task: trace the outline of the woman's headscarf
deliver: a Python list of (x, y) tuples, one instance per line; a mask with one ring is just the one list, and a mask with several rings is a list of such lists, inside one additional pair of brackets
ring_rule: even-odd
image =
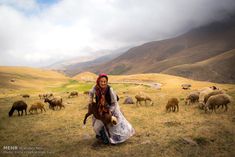
[(107, 74), (103, 73), (99, 74), (99, 75), (96, 81), (96, 85), (95, 87), (96, 91), (96, 95), (98, 98), (98, 102), (97, 102), (99, 105), (99, 113), (108, 112), (108, 109), (105, 108), (106, 100), (105, 101), (105, 96), (107, 91), (107, 87), (105, 88), (101, 88), (99, 84), (100, 79), (104, 77), (107, 79), (108, 82), (108, 78)]

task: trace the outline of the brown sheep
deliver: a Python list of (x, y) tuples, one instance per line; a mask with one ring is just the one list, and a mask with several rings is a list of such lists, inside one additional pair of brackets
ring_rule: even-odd
[(193, 103), (195, 103), (199, 101), (199, 92), (194, 92), (190, 93), (186, 98), (185, 101), (185, 105), (189, 105)]
[[(18, 116), (22, 115), (21, 116), (23, 115), (23, 111), (25, 111), (25, 115), (27, 115), (27, 104), (23, 101), (22, 100), (14, 102), (10, 111), (9, 112), (9, 117), (11, 117), (16, 109), (18, 112)], [(19, 111), (21, 111), (21, 115), (20, 112)]]
[(147, 96), (141, 95), (136, 95), (135, 97), (137, 101), (136, 100), (136, 104), (138, 107), (138, 102), (141, 106), (141, 102), (144, 101), (145, 101), (145, 102), (145, 106), (147, 103), (146, 102), (149, 101), (150, 101), (150, 103), (153, 107), (153, 102), (151, 98)]
[(90, 92), (88, 91), (84, 91), (83, 94), (88, 95), (89, 95)]
[(229, 104), (231, 101), (231, 99), (229, 95), (225, 94), (216, 94), (218, 95), (214, 95), (209, 98), (206, 103), (205, 108), (205, 112), (210, 111), (208, 110), (212, 110), (213, 113), (213, 109), (215, 113), (217, 111), (215, 110), (221, 106), (222, 106), (222, 109), (224, 105), (225, 107), (225, 111), (227, 111), (227, 107), (228, 109), (227, 104)]
[(55, 107), (60, 107), (61, 110), (62, 106), (64, 109), (65, 107), (62, 103), (62, 98), (52, 98), (54, 99), (45, 98), (44, 102), (48, 102), (49, 104), (49, 108), (55, 110)]
[(177, 107), (177, 113), (179, 110), (179, 104), (178, 106), (179, 102), (177, 98), (170, 98), (167, 103), (166, 108), (166, 112), (171, 111), (175, 112), (175, 111)]
[(29, 98), (31, 96), (28, 94), (23, 94), (22, 97), (25, 98)]
[(78, 92), (77, 91), (73, 91), (69, 94), (68, 98), (75, 97), (73, 96), (78, 96)]
[(100, 115), (99, 111), (98, 113), (99, 105), (97, 103), (93, 102), (94, 103), (90, 103), (88, 106), (88, 112), (87, 112), (83, 121), (84, 126), (86, 124), (86, 120), (89, 116), (93, 114), (95, 118), (101, 120), (103, 123), (108, 133), (109, 137), (110, 137), (109, 129), (108, 129), (107, 125), (110, 124), (116, 125), (117, 123), (117, 118), (113, 116), (112, 115), (110, 111), (107, 113), (102, 114), (104, 115)]
[(42, 113), (44, 109), (45, 113), (46, 111), (44, 107), (44, 104), (41, 102), (37, 102), (33, 104), (32, 104), (29, 110), (30, 113), (32, 113), (34, 112), (32, 111), (37, 112), (38, 109), (40, 109)]
[(53, 97), (53, 93), (47, 93), (43, 94), (43, 96), (44, 100), (45, 98), (49, 98)]

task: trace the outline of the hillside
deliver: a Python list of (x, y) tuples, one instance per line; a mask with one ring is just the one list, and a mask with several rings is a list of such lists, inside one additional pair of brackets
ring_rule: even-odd
[(183, 77), (192, 78), (190, 79), (205, 80), (215, 82), (219, 82), (223, 83), (227, 82), (228, 83), (234, 83), (235, 75), (235, 69), (232, 67), (235, 67), (235, 49), (229, 51), (216, 56), (206, 60), (192, 64), (181, 65), (170, 68), (162, 72), (173, 75), (178, 75)]
[[(178, 71), (172, 72), (175, 66), (184, 65), (184, 66), (193, 64), (204, 61), (205, 64), (210, 62), (205, 60), (207, 60), (215, 56), (220, 57), (220, 54), (227, 52), (235, 48), (234, 42), (235, 38), (235, 23), (233, 19), (230, 20), (219, 22), (209, 24), (209, 25), (194, 29), (185, 34), (181, 35), (177, 37), (160, 41), (155, 41), (144, 44), (130, 49), (122, 55), (104, 64), (98, 66), (94, 66), (85, 70), (90, 71), (95, 73), (99, 73), (104, 71), (110, 74), (124, 74), (147, 73), (159, 73), (161, 72), (168, 73), (167, 69), (171, 69), (171, 74), (187, 77), (187, 75), (183, 75), (176, 73)], [(189, 77), (194, 79), (205, 80), (219, 82), (227, 82), (226, 78), (231, 78), (227, 81), (235, 83), (235, 79), (233, 74), (227, 74), (224, 75), (230, 75), (223, 78), (225, 79), (214, 79), (214, 77), (210, 75), (205, 76), (201, 78), (199, 74), (198, 77)], [(216, 73), (220, 73), (225, 69), (231, 69), (234, 67), (226, 67), (221, 64), (218, 69), (214, 69)], [(229, 63), (225, 65), (227, 66), (233, 65)], [(194, 69), (190, 69), (191, 72), (194, 73)], [(232, 75), (232, 79), (230, 76)]]
[(0, 84), (1, 88), (0, 89), (0, 95), (11, 92), (12, 93), (16, 92), (20, 92), (22, 90), (35, 90), (35, 89), (39, 91), (41, 90), (45, 90), (45, 88), (50, 87), (57, 86), (67, 81), (69, 78), (65, 76), (60, 73), (53, 71), (34, 68), (24, 67), (16, 67), (0, 66), (0, 80), (1, 78)]

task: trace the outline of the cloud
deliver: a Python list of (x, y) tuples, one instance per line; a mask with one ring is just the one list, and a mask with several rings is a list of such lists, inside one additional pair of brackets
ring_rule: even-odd
[[(49, 3), (43, 3), (43, 1), (29, 0), (0, 0), (0, 65), (22, 65), (39, 66), (46, 65), (59, 60), (70, 58), (77, 56), (85, 56), (94, 55), (94, 52), (104, 49), (117, 49), (124, 47), (137, 45), (148, 41), (164, 39), (181, 34), (193, 28), (218, 20), (225, 18), (234, 12), (235, 8), (235, 3), (231, 0), (177, 0), (173, 1), (169, 0), (148, 0), (144, 1), (138, 0), (65, 0), (52, 1)], [(14, 57), (14, 62), (11, 61)]]

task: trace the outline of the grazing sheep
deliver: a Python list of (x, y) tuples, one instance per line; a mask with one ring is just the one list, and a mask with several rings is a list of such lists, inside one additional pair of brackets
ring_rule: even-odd
[(131, 97), (127, 97), (124, 102), (124, 104), (134, 104), (134, 102), (132, 98)]
[(84, 91), (83, 94), (88, 95), (89, 95), (89, 91)]
[(208, 87), (204, 87), (206, 88), (203, 88), (197, 91), (199, 91), (200, 92), (199, 97), (199, 107), (200, 109), (204, 109), (204, 104), (205, 106), (204, 101), (204, 99), (207, 94), (215, 90), (212, 89), (214, 88)]
[(44, 102), (48, 102), (49, 104), (49, 108), (55, 110), (55, 107), (60, 107), (61, 110), (62, 106), (64, 109), (65, 107), (62, 103), (62, 98), (52, 98), (54, 99), (45, 98)]
[(38, 97), (39, 95), (39, 99), (43, 99), (43, 97), (44, 99), (43, 94), (39, 94)]
[(108, 133), (109, 137), (110, 137), (109, 129), (108, 129), (107, 125), (110, 124), (116, 125), (117, 123), (117, 118), (113, 116), (112, 115), (110, 111), (107, 112), (102, 115), (98, 112), (99, 106), (97, 103), (93, 102), (94, 103), (90, 103), (88, 106), (88, 112), (87, 112), (83, 121), (84, 126), (86, 124), (86, 120), (89, 116), (93, 114), (93, 116), (97, 119), (101, 120), (103, 123)]
[(199, 95), (199, 104), (198, 105), (199, 109), (200, 109), (204, 110), (205, 108), (204, 109), (205, 105), (205, 101), (204, 103), (205, 99), (205, 98), (208, 94), (213, 92), (214, 91), (219, 91), (219, 88), (215, 87), (216, 86), (212, 86), (210, 87), (206, 87), (199, 90), (200, 94)]
[(34, 112), (32, 111), (37, 112), (38, 109), (40, 109), (42, 113), (44, 109), (45, 113), (46, 111), (44, 107), (44, 104), (41, 102), (37, 102), (33, 104), (32, 104), (29, 110), (30, 113), (32, 113)]
[(196, 92), (192, 92), (186, 97), (185, 101), (185, 105), (189, 105), (193, 103), (195, 103), (199, 101), (199, 92), (195, 91)]
[(225, 94), (216, 94), (218, 95), (214, 95), (209, 98), (206, 103), (205, 108), (205, 112), (210, 111), (208, 110), (212, 110), (213, 113), (213, 109), (216, 113), (216, 109), (220, 107), (221, 105), (223, 109), (223, 106), (225, 106), (225, 111), (227, 111), (228, 106), (227, 108), (227, 103), (228, 105), (231, 101), (231, 99), (229, 95)]
[(25, 98), (29, 98), (31, 96), (28, 94), (23, 94), (22, 97)]
[(53, 93), (45, 93), (47, 94), (43, 94), (43, 98), (46, 99), (44, 98), (49, 98), (53, 97)]
[[(9, 117), (11, 117), (16, 109), (18, 112), (18, 116), (22, 115), (21, 116), (23, 115), (23, 111), (25, 111), (25, 115), (27, 115), (27, 104), (23, 101), (22, 100), (14, 102), (10, 111), (9, 112)], [(19, 111), (21, 111), (21, 115), (20, 112)]]
[(186, 90), (190, 89), (191, 85), (192, 84), (183, 84), (181, 85), (182, 89)]
[(145, 102), (145, 106), (147, 103), (146, 102), (149, 101), (150, 101), (150, 104), (153, 105), (153, 102), (151, 98), (147, 96), (141, 95), (136, 95), (135, 97), (137, 101), (136, 102), (137, 107), (139, 102), (140, 106), (141, 105), (141, 101), (145, 101)]
[(176, 110), (177, 107), (177, 113), (179, 110), (179, 104), (178, 106), (179, 102), (177, 98), (170, 98), (167, 103), (166, 108), (166, 112), (171, 111), (175, 112)]
[(68, 98), (76, 96), (78, 96), (78, 92), (77, 91), (73, 91), (69, 94)]
[(205, 105), (207, 101), (211, 96), (219, 94), (225, 94), (225, 92), (221, 90), (215, 90), (211, 92), (206, 95), (205, 94), (204, 101)]

